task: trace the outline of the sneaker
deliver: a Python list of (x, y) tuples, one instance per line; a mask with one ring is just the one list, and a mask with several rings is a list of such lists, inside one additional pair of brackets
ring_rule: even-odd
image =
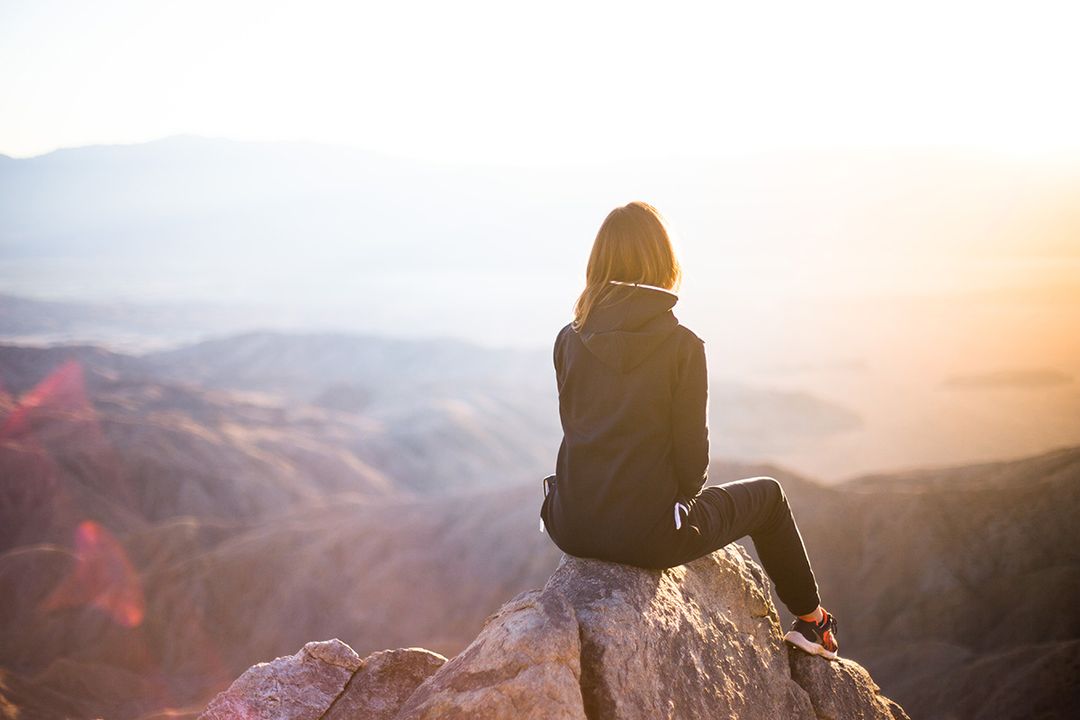
[(836, 638), (837, 626), (836, 618), (823, 608), (823, 620), (820, 624), (806, 621), (796, 617), (791, 629), (786, 634), (784, 640), (808, 653), (820, 655), (831, 660), (838, 659), (837, 651), (838, 643)]

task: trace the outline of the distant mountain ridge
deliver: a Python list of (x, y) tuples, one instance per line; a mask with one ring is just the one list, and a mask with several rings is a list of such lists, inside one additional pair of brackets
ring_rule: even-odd
[[(36, 348), (0, 345), (0, 382), (5, 370), (20, 383), (14, 390), (27, 389), (67, 355), (130, 378), (232, 392), (257, 393), (283, 406), (314, 405), (325, 410), (359, 414), (380, 424), (397, 447), (429, 447), (426, 438), (439, 437), (446, 448), (438, 464), (430, 454), (394, 452), (381, 443), (371, 450), (378, 466), (414, 488), (436, 489), (523, 481), (545, 475), (561, 439), (553, 364), (549, 349), (491, 348), (452, 338), (408, 339), (369, 334), (252, 331), (211, 339), (175, 348), (130, 355), (82, 345)], [(714, 380), (711, 384), (710, 421), (718, 453), (743, 457), (761, 456), (860, 426), (861, 418), (845, 408), (812, 395)]]

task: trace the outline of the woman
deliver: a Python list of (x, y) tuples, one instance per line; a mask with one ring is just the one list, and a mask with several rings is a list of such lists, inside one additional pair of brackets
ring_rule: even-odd
[(749, 534), (781, 600), (797, 618), (784, 639), (806, 651), (836, 659), (836, 619), (820, 606), (817, 585), (782, 486), (774, 478), (758, 477), (707, 487), (709, 454), (706, 355), (703, 341), (672, 314), (682, 273), (662, 217), (650, 204), (633, 202), (610, 213), (599, 230), (587, 266), (585, 288), (576, 303), (573, 321), (560, 330), (553, 349), (564, 438), (558, 452), (556, 473), (544, 479), (541, 527), (565, 553), (652, 568), (668, 568), (687, 563)]

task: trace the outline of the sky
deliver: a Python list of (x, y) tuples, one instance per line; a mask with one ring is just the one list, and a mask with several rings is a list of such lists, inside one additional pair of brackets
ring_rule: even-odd
[(351, 145), (386, 154), (453, 163), (540, 165), (604, 162), (629, 157), (700, 157), (804, 147), (951, 147), (1038, 158), (1080, 155), (1080, 98), (1074, 87), (1080, 63), (1080, 5), (1075, 3), (837, 2), (802, 3), (458, 2), (329, 3), (220, 0), (63, 2), (55, 0), (0, 0), (0, 153), (20, 158), (87, 144), (142, 142), (179, 133), (247, 140), (299, 140)]
[[(964, 461), (1044, 450), (1079, 438), (1080, 202), (1079, 2), (706, 2), (361, 2), (206, 0), (0, 0), (0, 153), (24, 159), (65, 147), (147, 142), (178, 135), (333, 145), (250, 146), (183, 137), (128, 151), (70, 153), (65, 158), (0, 165), (0, 291), (43, 299), (223, 304), (248, 309), (259, 323), (416, 336), (454, 336), (484, 344), (545, 347), (568, 318), (596, 229), (610, 208), (635, 198), (654, 202), (670, 220), (686, 275), (676, 315), (710, 343), (710, 377), (803, 393), (849, 409), (865, 419), (865, 429), (771, 459), (825, 474), (918, 463)], [(1005, 387), (962, 395), (941, 385), (946, 377), (1000, 377), (1067, 377), (1055, 387)], [(363, 172), (391, 168), (369, 184)]]

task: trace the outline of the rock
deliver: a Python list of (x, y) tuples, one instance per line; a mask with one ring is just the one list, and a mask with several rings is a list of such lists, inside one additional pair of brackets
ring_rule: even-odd
[(896, 703), (880, 694), (880, 689), (865, 669), (851, 660), (843, 659), (836, 662), (823, 662), (819, 659), (794, 648), (789, 648), (790, 664), (792, 677), (809, 695), (818, 720), (910, 720), (906, 712)]
[(584, 718), (815, 717), (809, 697), (791, 678), (777, 618), (762, 571), (753, 565), (740, 546), (731, 546), (683, 566), (658, 572), (610, 562), (565, 556), (543, 589), (519, 596), (490, 618), (477, 640), (418, 688), (402, 710), (400, 720), (474, 716), (487, 718), (534, 717)]
[(324, 716), (324, 720), (389, 720), (395, 716), (402, 704), (422, 682), (439, 669), (447, 661), (444, 656), (422, 648), (408, 648), (377, 652), (365, 658), (341, 695)]
[(340, 694), (361, 664), (360, 658), (349, 646), (337, 639), (323, 642), (309, 642), (296, 655), (280, 657), (268, 663), (260, 663), (252, 667), (237, 679), (229, 689), (215, 696), (199, 720), (228, 720), (238, 718), (248, 718), (260, 720), (318, 720)]
[(582, 703), (579, 630), (572, 605), (561, 594), (533, 590), (520, 594), (487, 618), (477, 639), (420, 686), (402, 709), (399, 718), (514, 718), (544, 720), (585, 720), (586, 716)]
[[(447, 662), (419, 648), (378, 653), (358, 663), (354, 674), (343, 679), (333, 663), (313, 663), (305, 660), (320, 643), (310, 643), (300, 654), (254, 667), (208, 707), (205, 717), (310, 718), (320, 702), (329, 720), (370, 718), (404, 720), (451, 720), (455, 718), (589, 720), (632, 718), (847, 719), (908, 720), (902, 708), (883, 696), (865, 669), (850, 661), (831, 662), (790, 648), (784, 643), (767, 578), (740, 545), (732, 545), (683, 566), (660, 571), (565, 555), (543, 588), (521, 593), (486, 618), (478, 636), (465, 650)], [(300, 702), (310, 685), (319, 687), (319, 701)], [(314, 681), (310, 673), (325, 674), (322, 684)], [(281, 673), (275, 683), (268, 682), (273, 671)]]
[(769, 707), (784, 717), (798, 717), (810, 709), (809, 702), (790, 678), (781, 648), (778, 620), (772, 607), (762, 571), (751, 565), (741, 546), (732, 546), (683, 566), (663, 571), (650, 571), (613, 563), (573, 559), (566, 561), (556, 571), (544, 590), (565, 595), (575, 607), (581, 633), (583, 674), (582, 695), (589, 718), (642, 717), (750, 717), (758, 708)]
[(251, 667), (226, 690), (213, 699), (198, 720), (221, 720), (242, 718), (248, 720), (342, 720), (349, 718), (376, 720), (393, 717), (402, 703), (419, 684), (447, 660), (443, 656), (421, 648), (391, 650), (375, 653), (361, 660), (351, 647), (337, 639), (307, 643), (300, 652)]

